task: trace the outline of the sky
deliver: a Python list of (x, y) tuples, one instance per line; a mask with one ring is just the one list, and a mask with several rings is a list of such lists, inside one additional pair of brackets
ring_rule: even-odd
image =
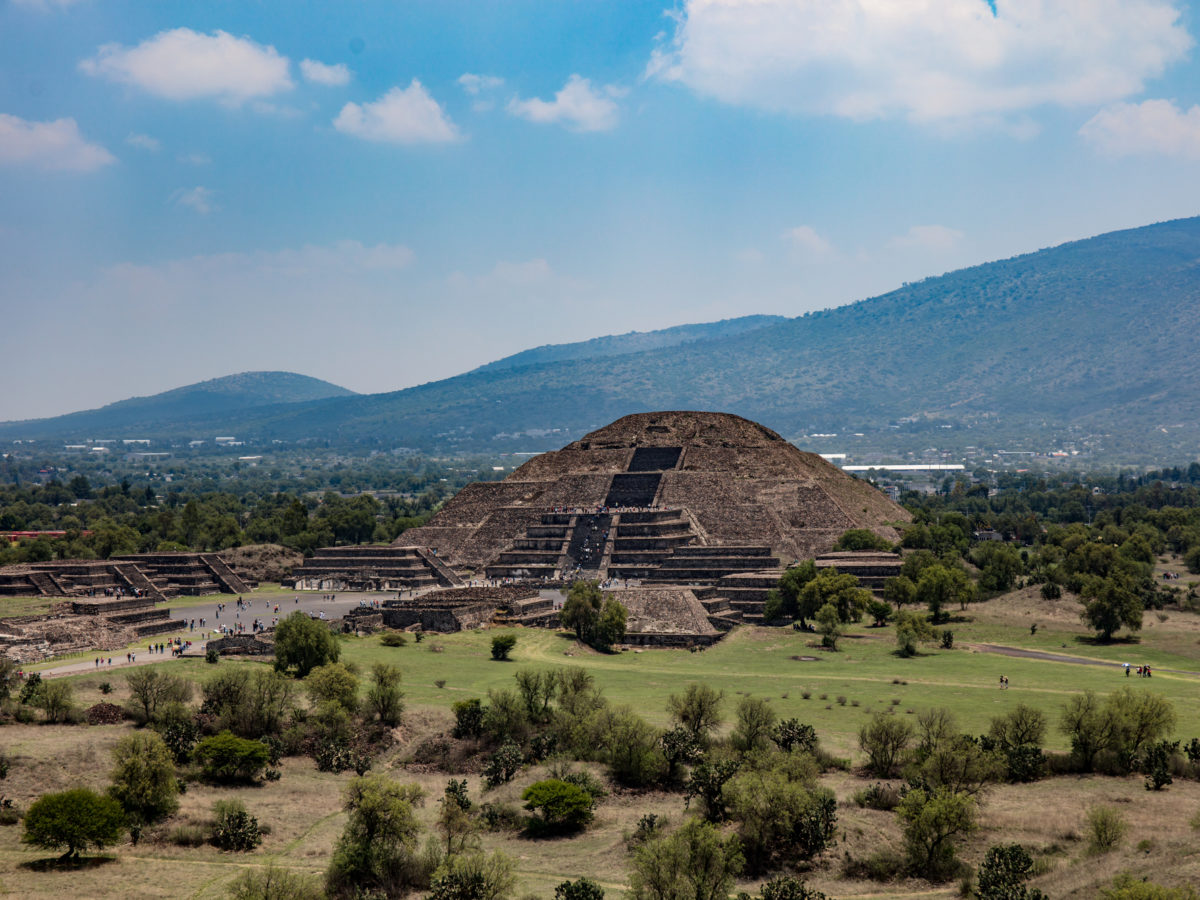
[(1084, 237), (1200, 213), (1200, 16), (1184, 0), (498, 0), (121, 2), (117, 0), (0, 0), (0, 357), (6, 377), (0, 420), (50, 416), (250, 369), (299, 371), (362, 392), (389, 391), (453, 375), (528, 347), (758, 313), (793, 316), (874, 296), (910, 281)]

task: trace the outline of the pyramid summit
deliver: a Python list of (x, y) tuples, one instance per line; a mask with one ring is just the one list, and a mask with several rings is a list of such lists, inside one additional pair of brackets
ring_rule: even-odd
[(803, 452), (766, 427), (730, 413), (670, 411), (628, 415), (558, 450), (532, 458), (501, 482), (469, 484), (425, 526), (403, 533), (397, 545), (432, 547), (450, 566), (496, 578), (553, 578), (570, 577), (630, 578), (663, 583), (709, 583), (732, 573), (764, 570), (829, 551), (843, 531), (863, 527), (895, 540), (894, 524), (909, 521), (909, 514), (865, 482), (856, 480), (817, 455)]

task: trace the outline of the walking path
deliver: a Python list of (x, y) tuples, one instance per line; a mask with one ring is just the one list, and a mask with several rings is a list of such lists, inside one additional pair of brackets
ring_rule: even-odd
[[(1125, 664), (1083, 657), (1072, 656), (991, 644), (969, 644), (968, 646), (982, 652), (995, 653), (1011, 657), (1035, 659), (1054, 662), (1083, 665), (1123, 668)], [(1153, 672), (1159, 672), (1200, 676), (1200, 672), (1174, 669), (1152, 666)]]

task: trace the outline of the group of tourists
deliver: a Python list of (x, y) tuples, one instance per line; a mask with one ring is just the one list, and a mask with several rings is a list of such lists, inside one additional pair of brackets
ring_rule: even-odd
[(1132, 668), (1139, 677), (1143, 677), (1147, 678), (1152, 677), (1152, 673), (1151, 666), (1147, 665), (1141, 665), (1133, 667), (1128, 663), (1124, 663), (1123, 665), (1125, 676), (1130, 678), (1131, 670)]

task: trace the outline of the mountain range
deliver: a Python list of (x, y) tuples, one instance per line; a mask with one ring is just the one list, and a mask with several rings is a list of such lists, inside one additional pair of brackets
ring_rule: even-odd
[(1099, 441), (1145, 453), (1194, 451), (1200, 423), (1200, 375), (1195, 336), (1200, 333), (1200, 218), (1188, 218), (1107, 234), (926, 279), (874, 298), (790, 319), (758, 316), (529, 350), (452, 378), (390, 393), (356, 395), (326, 383), (280, 372), (235, 375), (237, 390), (218, 389), (227, 378), (69, 416), (0, 425), (0, 438), (57, 438), (137, 427), (145, 438), (230, 433), (250, 439), (312, 439), (437, 449), (548, 449), (628, 413), (664, 409), (709, 409), (743, 414), (791, 438), (815, 432), (882, 434), (900, 449), (928, 442), (919, 433), (932, 427), (965, 433), (968, 442), (1035, 434)]

